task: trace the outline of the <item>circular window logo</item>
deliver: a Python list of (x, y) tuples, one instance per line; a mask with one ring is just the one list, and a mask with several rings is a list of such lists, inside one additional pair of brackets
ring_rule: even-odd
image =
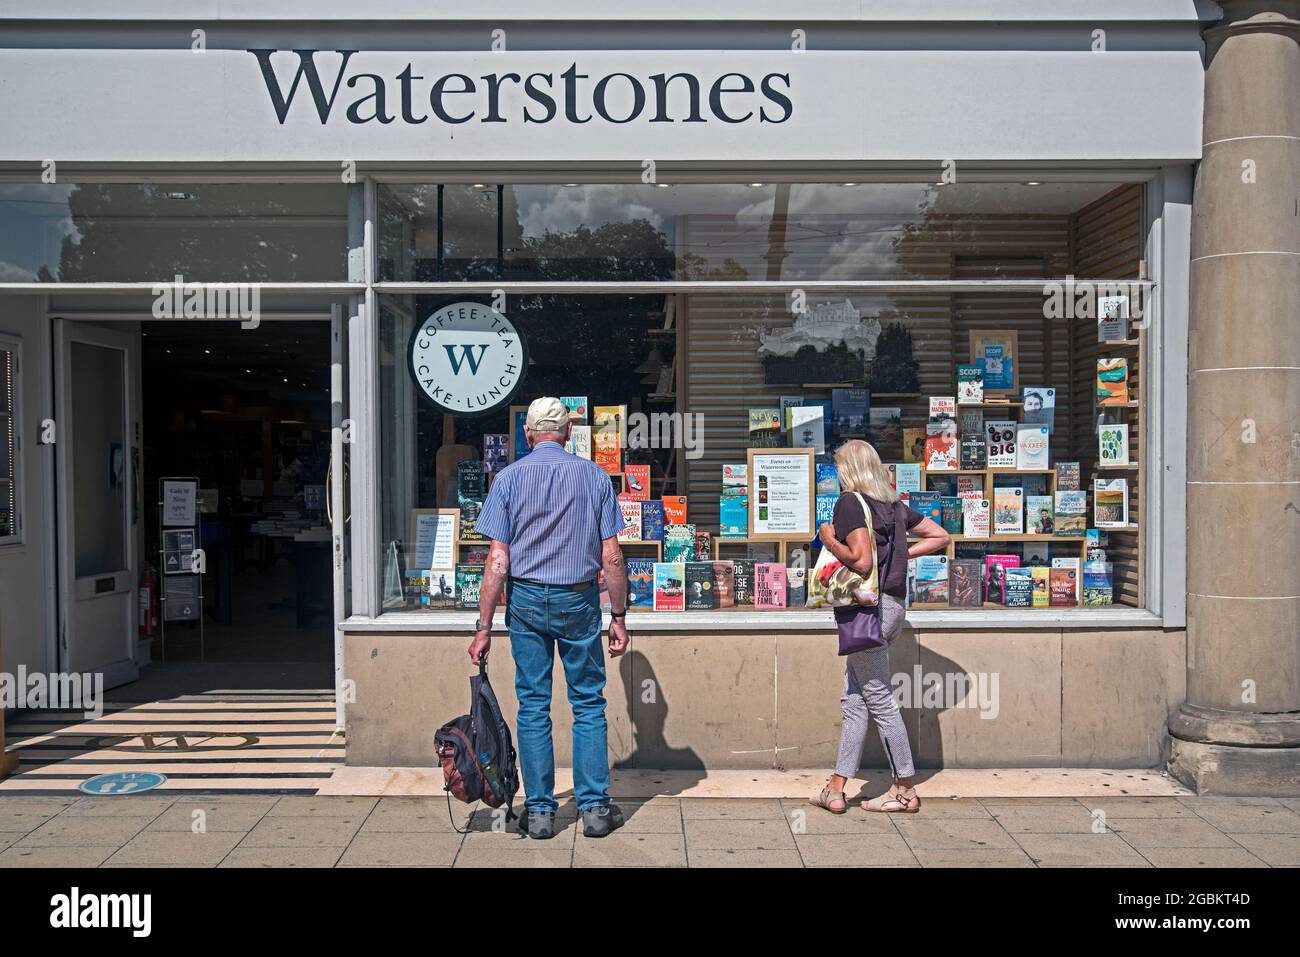
[(436, 310), (417, 326), (410, 339), (408, 354), (411, 374), (422, 394), (434, 405), (453, 414), (478, 415), (508, 404), (522, 382), (527, 368), (527, 346), (524, 337), (504, 314), (483, 303), (456, 302)]

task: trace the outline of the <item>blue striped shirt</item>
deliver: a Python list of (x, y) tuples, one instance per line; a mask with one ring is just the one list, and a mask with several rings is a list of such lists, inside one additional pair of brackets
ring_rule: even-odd
[(610, 476), (594, 463), (569, 453), (553, 440), (536, 443), (529, 455), (504, 468), (493, 481), (475, 527), (479, 533), (510, 546), (510, 576), (549, 584), (566, 585), (595, 580), (601, 570), (602, 539), (615, 537), (624, 525)]

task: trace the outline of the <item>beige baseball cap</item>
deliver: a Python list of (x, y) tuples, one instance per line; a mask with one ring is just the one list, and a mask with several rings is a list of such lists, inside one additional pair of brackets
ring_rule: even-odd
[(562, 432), (570, 421), (568, 409), (556, 398), (544, 396), (533, 401), (528, 408), (526, 419), (526, 427), (533, 432)]

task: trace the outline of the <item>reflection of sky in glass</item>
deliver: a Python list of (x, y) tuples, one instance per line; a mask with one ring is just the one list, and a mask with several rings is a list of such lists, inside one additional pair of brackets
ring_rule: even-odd
[(68, 198), (76, 187), (72, 185), (38, 184), (0, 184), (0, 271), (0, 282), (37, 282), (39, 267), (44, 266), (56, 276), (64, 236), (80, 237), (69, 211)]

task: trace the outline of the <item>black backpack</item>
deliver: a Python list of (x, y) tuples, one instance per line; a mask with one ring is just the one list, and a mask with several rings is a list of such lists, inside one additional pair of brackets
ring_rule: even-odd
[(471, 702), (469, 713), (455, 718), (439, 729), (435, 736), (436, 749), (444, 774), (444, 789), (448, 794), (449, 814), (451, 795), (466, 803), (480, 801), (492, 808), (507, 806), (506, 823), (514, 819), (513, 799), (519, 788), (518, 767), (512, 737), (487, 676), (485, 662), (480, 664), (478, 675), (470, 678)]

